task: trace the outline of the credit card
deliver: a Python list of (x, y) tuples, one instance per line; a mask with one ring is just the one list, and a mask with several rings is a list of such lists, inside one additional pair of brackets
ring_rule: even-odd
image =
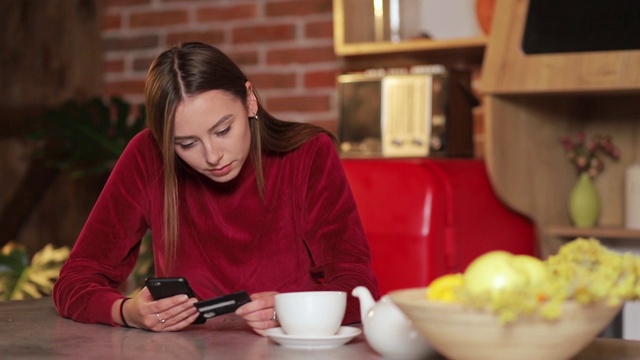
[(206, 319), (234, 312), (238, 307), (251, 301), (249, 296), (246, 291), (240, 291), (238, 292), (222, 296), (207, 300), (196, 302), (195, 305), (198, 310)]

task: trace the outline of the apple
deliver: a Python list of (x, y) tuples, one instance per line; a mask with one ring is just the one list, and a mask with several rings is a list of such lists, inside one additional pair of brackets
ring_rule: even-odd
[(513, 254), (506, 251), (496, 250), (481, 255), (471, 262), (463, 274), (464, 286), (468, 292), (475, 296), (494, 293), (503, 290), (526, 286), (528, 279), (528, 275), (513, 265)]
[(537, 286), (543, 284), (549, 280), (549, 274), (547, 268), (542, 260), (532, 256), (526, 255), (515, 255), (512, 260), (513, 266), (517, 267), (521, 272), (525, 272), (528, 276), (529, 286)]

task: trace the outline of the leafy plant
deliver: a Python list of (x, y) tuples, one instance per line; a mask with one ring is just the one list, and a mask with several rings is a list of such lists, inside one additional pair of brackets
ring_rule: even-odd
[[(44, 161), (46, 166), (61, 171), (68, 171), (73, 177), (77, 177), (108, 174), (131, 138), (145, 127), (146, 112), (144, 106), (133, 107), (119, 97), (113, 97), (107, 100), (100, 98), (93, 98), (86, 101), (70, 100), (34, 119), (29, 134), (32, 139), (38, 140), (40, 145), (35, 155)], [(15, 242), (9, 242), (1, 249), (0, 260), (0, 300), (16, 300), (40, 297), (50, 295), (61, 268), (71, 250), (65, 246), (55, 250), (51, 244), (47, 245), (32, 257), (30, 264), (26, 248)], [(136, 287), (141, 279), (153, 270), (153, 256), (150, 250), (150, 235), (144, 239), (140, 259), (132, 275)], [(27, 216), (29, 212), (20, 215)]]
[(38, 298), (51, 294), (53, 286), (59, 275), (60, 270), (63, 264), (69, 256), (70, 250), (68, 247), (62, 247), (55, 249), (50, 243), (35, 254), (29, 263), (27, 252), (24, 246), (15, 242), (9, 242), (1, 249), (0, 258), (0, 300), (20, 300), (32, 298)]
[(73, 176), (95, 175), (109, 172), (131, 138), (144, 128), (146, 115), (144, 106), (138, 106), (134, 113), (130, 104), (117, 97), (112, 97), (106, 102), (101, 98), (94, 98), (84, 102), (71, 100), (44, 114), (31, 133), (34, 139), (45, 140), (47, 144), (40, 149), (39, 155), (47, 160), (47, 165), (60, 170), (69, 170)]

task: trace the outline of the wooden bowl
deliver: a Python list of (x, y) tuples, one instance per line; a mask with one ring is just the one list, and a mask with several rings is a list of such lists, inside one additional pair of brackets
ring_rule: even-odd
[(459, 360), (471, 359), (476, 360), (483, 359), (498, 360), (502, 359), (537, 360), (541, 359), (550, 360), (571, 358), (585, 347), (608, 325), (620, 310), (622, 305), (611, 307), (603, 303), (596, 303), (588, 305), (581, 305), (572, 301), (564, 305), (560, 319), (552, 321), (533, 316), (521, 317), (513, 323), (502, 325), (495, 314), (472, 309), (458, 304), (450, 304), (426, 300), (426, 288), (416, 288), (392, 291), (389, 296), (413, 323), (413, 325), (435, 349), (448, 358)]

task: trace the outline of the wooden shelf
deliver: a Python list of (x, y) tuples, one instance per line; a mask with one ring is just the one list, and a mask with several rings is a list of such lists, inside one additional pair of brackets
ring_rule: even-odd
[(467, 52), (475, 55), (478, 51), (483, 52), (487, 41), (487, 37), (470, 38), (441, 40), (418, 39), (395, 42), (373, 42), (351, 43), (340, 43), (336, 42), (335, 51), (337, 56), (350, 56), (380, 54), (394, 54), (410, 52), (456, 51), (461, 52)]
[(628, 239), (640, 241), (640, 230), (615, 227), (576, 228), (568, 226), (552, 226), (544, 229), (543, 231), (546, 236), (562, 238), (593, 237), (600, 239)]

